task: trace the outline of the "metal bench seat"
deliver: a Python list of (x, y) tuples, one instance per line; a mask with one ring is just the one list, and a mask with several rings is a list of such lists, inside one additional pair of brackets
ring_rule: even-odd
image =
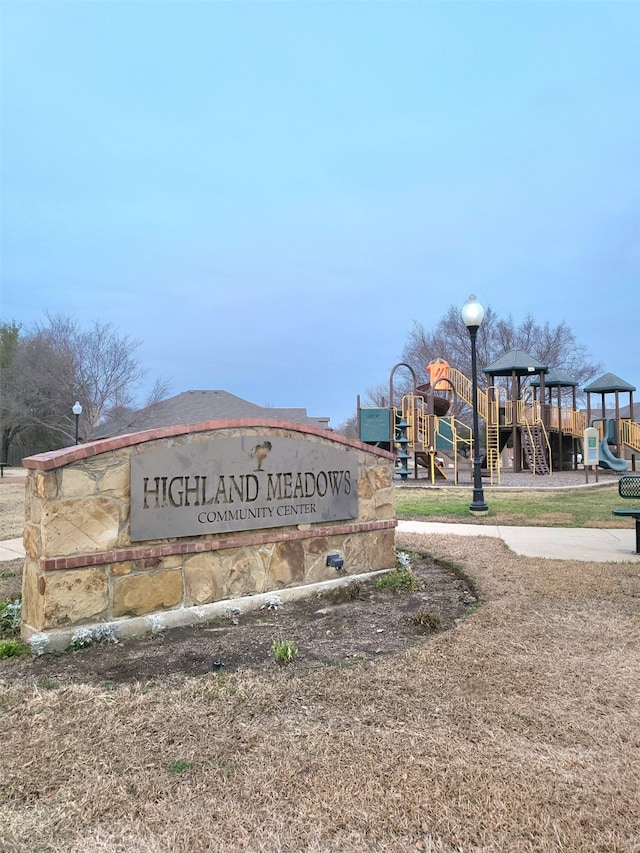
[[(633, 475), (623, 475), (618, 482), (618, 492), (620, 497), (627, 499), (640, 500), (640, 473)], [(624, 516), (634, 518), (636, 522), (636, 554), (640, 554), (640, 504), (639, 506), (629, 509), (616, 509), (612, 510), (612, 514), (616, 516)]]

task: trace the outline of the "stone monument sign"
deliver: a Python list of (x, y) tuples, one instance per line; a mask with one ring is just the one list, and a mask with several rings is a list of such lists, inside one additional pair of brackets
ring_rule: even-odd
[[(289, 422), (244, 419), (175, 426), (101, 440), (27, 458), (26, 519), (24, 537), (26, 555), (23, 582), (23, 636), (44, 635), (52, 648), (65, 647), (79, 628), (98, 631), (105, 627), (122, 636), (146, 632), (151, 624), (184, 625), (215, 617), (230, 603), (258, 607), (262, 597), (276, 591), (283, 599), (308, 592), (309, 585), (332, 584), (357, 574), (392, 568), (395, 562), (393, 488), (394, 459), (390, 453), (312, 426)], [(327, 557), (338, 554), (343, 561), (338, 574)]]

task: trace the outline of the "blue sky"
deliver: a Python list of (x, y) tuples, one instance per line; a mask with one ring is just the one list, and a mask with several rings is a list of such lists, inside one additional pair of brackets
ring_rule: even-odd
[(194, 389), (224, 389), (261, 405), (301, 406), (337, 425), (355, 411), (356, 396), (387, 380), (416, 319), (430, 329), (452, 305), (463, 305), (470, 292), (503, 315), (567, 324), (595, 361), (640, 388), (640, 2), (305, 2), (228, 2), (1, 0), (1, 317), (28, 325), (48, 312), (70, 315), (84, 325), (101, 318), (142, 343), (139, 354), (150, 375), (169, 378), (173, 393)]

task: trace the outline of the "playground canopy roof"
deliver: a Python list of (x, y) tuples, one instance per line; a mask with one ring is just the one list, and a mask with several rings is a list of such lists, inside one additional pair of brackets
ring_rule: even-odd
[[(562, 387), (578, 387), (579, 383), (567, 377), (552, 370), (549, 370), (545, 376), (545, 386), (548, 388), (555, 387), (553, 388)], [(531, 386), (535, 387), (539, 387), (540, 383), (540, 378), (536, 378), (531, 381)]]
[(483, 368), (484, 373), (491, 376), (524, 376), (534, 374), (546, 374), (549, 370), (548, 366), (544, 365), (533, 356), (522, 350), (513, 349), (509, 351), (495, 361), (491, 364)]
[(619, 377), (611, 373), (606, 373), (583, 388), (584, 392), (595, 393), (612, 393), (617, 391), (630, 392), (636, 391), (636, 388)]

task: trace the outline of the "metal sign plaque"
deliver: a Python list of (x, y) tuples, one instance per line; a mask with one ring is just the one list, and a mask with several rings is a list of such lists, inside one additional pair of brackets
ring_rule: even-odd
[(349, 448), (331, 447), (303, 439), (259, 436), (243, 436), (235, 438), (219, 438), (133, 454), (131, 460), (131, 541), (172, 538), (357, 518), (358, 513), (356, 451)]

